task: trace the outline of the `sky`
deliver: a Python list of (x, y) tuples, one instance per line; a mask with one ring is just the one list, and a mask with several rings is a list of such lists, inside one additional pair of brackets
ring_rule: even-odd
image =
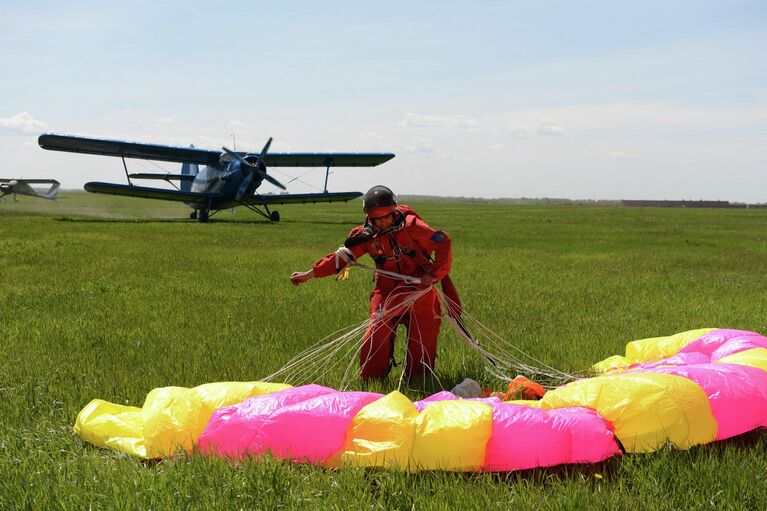
[[(49, 132), (217, 149), (224, 145), (258, 152), (271, 135), (273, 152), (394, 152), (397, 157), (380, 167), (339, 169), (330, 176), (330, 191), (363, 190), (383, 183), (399, 194), (454, 196), (592, 199), (678, 199), (767, 203), (767, 1), (553, 1), (417, 1), (145, 2), (0, 0), (0, 177), (55, 178), (67, 189), (80, 189), (86, 181), (126, 182), (121, 162), (115, 158), (45, 151), (36, 144), (40, 133)], [(269, 170), (295, 194), (322, 190), (325, 169)], [(179, 172), (173, 164), (128, 160), (131, 172)], [(266, 182), (260, 192), (278, 191)]]

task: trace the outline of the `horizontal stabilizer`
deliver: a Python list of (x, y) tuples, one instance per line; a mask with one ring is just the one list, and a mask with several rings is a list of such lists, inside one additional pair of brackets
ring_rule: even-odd
[(98, 182), (89, 182), (84, 185), (85, 190), (90, 192), (97, 193), (135, 197), (182, 202), (199, 202), (208, 199), (208, 194), (192, 192), (186, 192), (156, 188), (117, 184)]
[(57, 180), (49, 179), (16, 179), (0, 178), (0, 182), (8, 182), (13, 181), (30, 184), (42, 184), (57, 185), (61, 184)]

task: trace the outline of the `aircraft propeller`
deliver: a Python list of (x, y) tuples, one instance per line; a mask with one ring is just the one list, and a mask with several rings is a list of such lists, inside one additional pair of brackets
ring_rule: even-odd
[(259, 155), (247, 155), (256, 159), (255, 163), (248, 162), (243, 156), (222, 146), (223, 151), (228, 155), (237, 160), (244, 166), (252, 171), (244, 179), (239, 188), (236, 195), (236, 199), (239, 200), (244, 196), (247, 191), (249, 186), (252, 181), (254, 172), (258, 174), (261, 178), (266, 180), (285, 191), (285, 186), (266, 172), (266, 166), (264, 162), (264, 158), (272, 142), (272, 138), (270, 137)]

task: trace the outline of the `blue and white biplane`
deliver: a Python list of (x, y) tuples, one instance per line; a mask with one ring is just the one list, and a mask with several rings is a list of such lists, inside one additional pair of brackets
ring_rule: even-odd
[[(182, 202), (195, 209), (189, 217), (206, 223), (210, 216), (224, 209), (243, 206), (272, 221), (279, 221), (279, 213), (269, 207), (284, 204), (330, 202), (345, 202), (361, 196), (362, 192), (328, 192), (326, 186), (331, 167), (367, 167), (379, 165), (394, 157), (393, 153), (268, 153), (271, 137), (260, 153), (236, 152), (223, 147), (221, 151), (181, 147), (53, 134), (42, 134), (38, 140), (40, 147), (50, 150), (121, 157), (128, 184), (89, 182), (83, 187), (90, 192)], [(259, 194), (257, 190), (264, 180), (284, 190), (285, 186), (266, 172), (268, 167), (326, 167), (324, 192), (320, 193), (288, 194)], [(159, 173), (129, 173), (125, 158), (182, 163), (181, 174)], [(136, 186), (130, 179), (163, 180), (173, 185), (176, 189)]]

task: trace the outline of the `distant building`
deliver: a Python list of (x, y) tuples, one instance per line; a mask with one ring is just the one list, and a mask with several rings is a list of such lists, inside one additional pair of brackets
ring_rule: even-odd
[(648, 207), (671, 208), (745, 208), (751, 206), (741, 203), (731, 203), (728, 201), (721, 201), (701, 200), (697, 201), (681, 200), (622, 200), (622, 205), (630, 207)]

